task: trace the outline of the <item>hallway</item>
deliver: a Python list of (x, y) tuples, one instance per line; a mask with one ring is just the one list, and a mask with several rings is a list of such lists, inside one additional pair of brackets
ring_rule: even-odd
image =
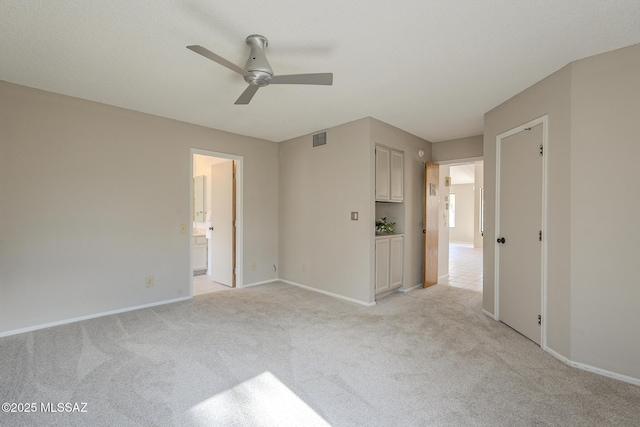
[(481, 293), (483, 289), (483, 253), (482, 249), (475, 249), (471, 243), (450, 243), (449, 248), (449, 273), (448, 277), (438, 282), (439, 284), (472, 290)]

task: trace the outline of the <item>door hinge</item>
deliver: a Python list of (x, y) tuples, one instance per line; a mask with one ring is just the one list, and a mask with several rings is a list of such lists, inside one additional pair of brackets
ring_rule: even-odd
[(541, 319), (541, 315), (538, 315), (538, 325), (541, 325), (542, 320)]
[(541, 144), (539, 148), (539, 155), (542, 156), (543, 156), (543, 145)]
[(542, 231), (539, 231), (539, 241), (542, 241)]

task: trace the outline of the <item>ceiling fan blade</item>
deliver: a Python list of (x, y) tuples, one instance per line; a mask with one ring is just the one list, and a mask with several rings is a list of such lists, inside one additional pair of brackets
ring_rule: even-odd
[(236, 101), (235, 104), (238, 105), (244, 105), (249, 104), (249, 103), (259, 88), (259, 86), (251, 85), (249, 85)]
[(269, 80), (269, 84), (296, 84), (319, 85), (332, 85), (333, 81), (333, 73), (316, 73), (314, 74), (304, 74), (282, 75), (274, 76)]
[(190, 45), (192, 46), (187, 46), (187, 48), (211, 60), (244, 76), (250, 76), (253, 75), (249, 72), (218, 55), (201, 46), (197, 45)]

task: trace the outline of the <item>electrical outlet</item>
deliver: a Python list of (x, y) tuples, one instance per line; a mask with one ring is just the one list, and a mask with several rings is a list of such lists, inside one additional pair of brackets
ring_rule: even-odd
[(154, 283), (154, 279), (153, 276), (148, 276), (150, 277), (146, 277), (145, 282), (146, 288), (153, 287)]
[(187, 225), (185, 224), (180, 224), (180, 234), (186, 234), (187, 232)]
[(254, 263), (256, 262), (252, 263), (251, 268), (252, 271), (255, 271), (256, 269), (256, 263)]

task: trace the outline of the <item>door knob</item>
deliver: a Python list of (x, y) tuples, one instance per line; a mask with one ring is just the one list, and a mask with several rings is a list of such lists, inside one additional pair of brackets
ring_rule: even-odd
[(500, 238), (499, 239), (498, 237), (497, 242), (500, 243), (504, 244), (505, 242), (505, 238), (503, 237)]
[(213, 230), (215, 229), (211, 226), (210, 225), (209, 230)]

